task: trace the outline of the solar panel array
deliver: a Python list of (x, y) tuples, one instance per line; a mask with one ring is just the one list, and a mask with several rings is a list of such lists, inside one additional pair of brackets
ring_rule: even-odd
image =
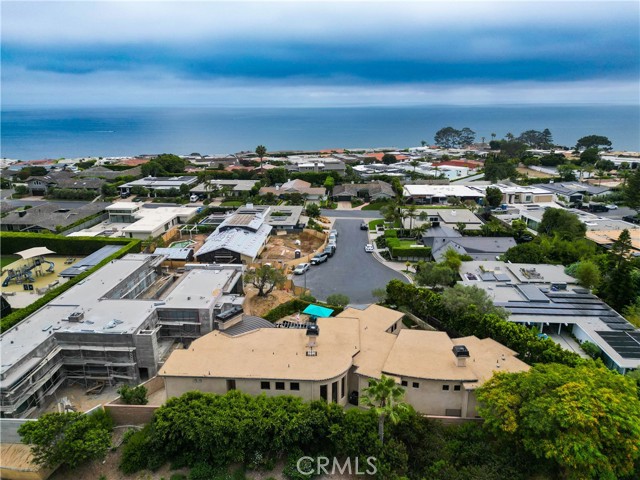
[(640, 359), (640, 332), (617, 332), (597, 331), (596, 333), (619, 354), (622, 358)]

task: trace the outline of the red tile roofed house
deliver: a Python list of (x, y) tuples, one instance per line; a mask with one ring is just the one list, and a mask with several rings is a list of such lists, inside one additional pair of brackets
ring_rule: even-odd
[(465, 167), (471, 170), (475, 170), (482, 167), (484, 163), (473, 160), (468, 160), (462, 159), (460, 160), (450, 160), (441, 162), (436, 165), (441, 166), (446, 166)]
[[(367, 153), (366, 152), (365, 157), (370, 158), (375, 158), (376, 162), (382, 162), (382, 157), (390, 152), (376, 152), (374, 153)], [(402, 154), (393, 154), (396, 158), (398, 162), (403, 161), (409, 159), (409, 156)]]
[(120, 160), (115, 164), (118, 165), (123, 165), (136, 166), (144, 164), (149, 162), (151, 160), (147, 158), (130, 158), (128, 159), (124, 159)]

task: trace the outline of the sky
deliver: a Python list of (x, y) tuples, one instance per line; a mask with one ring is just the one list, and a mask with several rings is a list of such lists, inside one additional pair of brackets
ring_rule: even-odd
[(314, 2), (120, 1), (44, 2), (1, 1), (1, 52), (2, 108), (17, 106), (204, 106), (272, 107), (450, 105), (546, 104), (603, 104), (640, 105), (640, 2), (588, 1), (409, 2), (393, 1)]

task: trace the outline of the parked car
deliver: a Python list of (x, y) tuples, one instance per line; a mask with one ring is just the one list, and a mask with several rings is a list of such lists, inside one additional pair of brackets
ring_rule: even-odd
[(334, 234), (330, 234), (329, 237), (329, 242), (337, 243), (337, 236)]
[(628, 216), (623, 216), (622, 220), (623, 220), (630, 223), (636, 224), (640, 224), (640, 215), (636, 216), (632, 215), (626, 215)]
[(610, 204), (606, 205), (606, 208), (610, 210), (614, 210), (618, 209), (618, 206), (614, 204)]
[(199, 200), (198, 195), (194, 194), (192, 194), (189, 199), (190, 201), (191, 202), (195, 202)]
[(363, 221), (360, 225), (360, 230), (368, 230), (369, 228), (367, 223)]
[(338, 237), (338, 233), (337, 230), (333, 229), (331, 230), (330, 231), (330, 235), (335, 235), (336, 239)]
[(327, 261), (328, 257), (329, 256), (325, 253), (319, 253), (321, 254), (316, 254), (311, 260), (311, 264), (314, 265), (318, 265)]
[(365, 247), (365, 252), (369, 253), (373, 253), (375, 249), (373, 244), (366, 244)]
[(335, 252), (335, 247), (327, 246), (322, 252), (328, 255), (328, 257), (332, 257)]
[(302, 263), (297, 265), (293, 271), (294, 275), (301, 275), (303, 274), (309, 269), (310, 265), (309, 263)]
[(327, 245), (327, 247), (329, 247), (333, 248), (335, 254), (335, 252), (336, 248), (337, 250), (337, 245), (335, 241), (329, 241)]

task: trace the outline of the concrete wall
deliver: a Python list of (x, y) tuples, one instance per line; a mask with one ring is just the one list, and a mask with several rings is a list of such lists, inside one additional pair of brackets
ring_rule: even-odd
[[(122, 403), (121, 396), (103, 406), (113, 419), (116, 425), (136, 425), (145, 423), (149, 423), (152, 419), (155, 412), (161, 405), (156, 404), (138, 405), (127, 405)], [(164, 380), (160, 377), (156, 376), (141, 384), (147, 388), (147, 395), (150, 396), (155, 393), (164, 388)]]
[[(419, 412), (427, 415), (452, 416), (447, 410), (461, 410), (461, 414), (464, 415), (463, 408), (463, 398), (466, 394), (460, 382), (427, 380), (407, 377), (402, 377), (402, 380), (407, 381), (407, 386), (405, 386), (405, 400), (409, 403)], [(460, 391), (454, 391), (454, 385), (460, 386)], [(448, 385), (450, 390), (443, 390), (443, 385)], [(419, 384), (417, 388), (412, 385), (415, 383)]]
[(60, 234), (65, 236), (78, 231), (91, 227), (108, 219), (110, 214), (105, 213), (101, 215), (87, 221), (81, 224), (66, 230), (60, 233)]
[(19, 427), (24, 424), (28, 422), (35, 421), (34, 419), (27, 419), (17, 418), (19, 419), (0, 418), (0, 441), (3, 443), (22, 443), (19, 435), (17, 432)]

